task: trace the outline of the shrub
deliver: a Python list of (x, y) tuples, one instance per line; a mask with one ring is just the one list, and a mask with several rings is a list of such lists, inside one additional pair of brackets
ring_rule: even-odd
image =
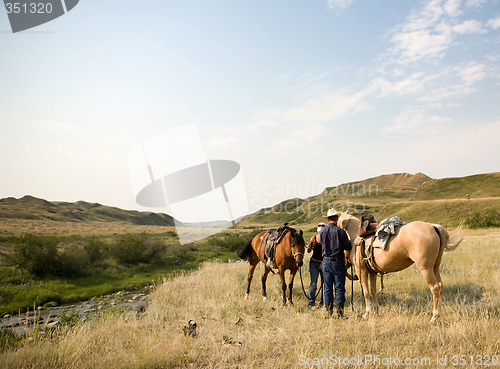
[(474, 213), (466, 219), (465, 223), (468, 227), (473, 228), (481, 228), (496, 227), (500, 227), (500, 213), (495, 209), (490, 209), (484, 213), (476, 212)]
[(81, 276), (86, 274), (86, 270), (88, 266), (88, 261), (89, 259), (87, 253), (82, 249), (76, 245), (72, 245), (72, 246), (64, 250), (60, 251), (58, 255), (59, 263), (58, 262), (59, 270), (56, 271), (60, 275), (67, 277)]
[(84, 250), (87, 255), (90, 262), (93, 263), (102, 259), (105, 258), (109, 250), (106, 244), (100, 239), (94, 236), (87, 240), (84, 246)]
[(57, 252), (58, 239), (54, 237), (41, 237), (30, 234), (26, 234), (19, 239), (9, 260), (11, 265), (22, 268), (39, 277), (44, 277), (50, 275), (56, 275), (60, 267)]
[(161, 240), (149, 237), (145, 234), (139, 234), (137, 235), (126, 235), (120, 236), (118, 240), (111, 246), (110, 251), (111, 256), (119, 263), (122, 264), (147, 263), (157, 261), (161, 258), (165, 250), (165, 246)]

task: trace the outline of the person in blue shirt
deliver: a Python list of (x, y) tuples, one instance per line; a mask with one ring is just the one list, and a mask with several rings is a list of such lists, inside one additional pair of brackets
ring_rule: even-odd
[[(316, 308), (315, 304), (315, 300), (317, 287), (318, 276), (322, 277), (321, 278), (321, 283), (323, 283), (322, 266), (322, 247), (320, 241), (320, 231), (326, 227), (326, 223), (320, 222), (317, 227), (317, 235), (312, 236), (310, 240), (307, 248), (307, 252), (312, 252), (309, 265), (310, 279), (310, 284), (308, 289), (307, 298), (307, 306), (311, 308)], [(321, 294), (320, 307), (323, 305), (323, 294)]]
[(337, 317), (344, 317), (345, 289), (345, 281), (346, 275), (345, 258), (349, 257), (349, 253), (351, 249), (351, 244), (345, 231), (337, 226), (338, 218), (342, 213), (332, 208), (327, 211), (328, 225), (320, 232), (320, 240), (322, 247), (322, 253), (323, 259), (322, 266), (324, 281), (324, 295), (325, 303), (329, 315), (333, 315), (333, 291), (335, 288), (335, 301), (337, 308)]

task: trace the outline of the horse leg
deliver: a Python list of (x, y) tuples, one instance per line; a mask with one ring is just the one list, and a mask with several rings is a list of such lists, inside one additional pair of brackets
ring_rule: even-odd
[(377, 274), (373, 273), (369, 273), (370, 283), (370, 290), (372, 298), (373, 307), (373, 311), (375, 315), (378, 315), (379, 306), (378, 302), (376, 286), (377, 278)]
[(248, 299), (250, 290), (250, 286), (257, 263), (253, 263), (253, 260), (251, 260), (251, 261), (248, 274), (248, 281), (246, 293), (245, 295), (245, 299)]
[(368, 318), (370, 314), (370, 297), (369, 282), (369, 275), (368, 271), (364, 268), (360, 269), (358, 269), (359, 271), (360, 284), (361, 284), (363, 294), (365, 301), (365, 313), (363, 316), (364, 320)]
[(285, 280), (285, 271), (284, 269), (280, 267), (279, 270), (279, 274), (282, 286), (283, 300), (283, 305), (286, 305), (286, 292), (287, 286)]
[(433, 315), (430, 322), (433, 323), (439, 318), (440, 314), (440, 301), (443, 287), (442, 282), (439, 281), (435, 274), (434, 270), (429, 268), (419, 268), (424, 278), (428, 284), (433, 296)]
[(270, 269), (266, 267), (263, 272), (261, 280), (262, 282), (262, 290), (263, 300), (267, 300), (266, 285), (267, 278), (268, 274), (270, 271)]
[(291, 270), (290, 272), (289, 281), (289, 300), (288, 300), (291, 305), (293, 305), (292, 298), (292, 293), (294, 277), (296, 273), (296, 270), (294, 271)]

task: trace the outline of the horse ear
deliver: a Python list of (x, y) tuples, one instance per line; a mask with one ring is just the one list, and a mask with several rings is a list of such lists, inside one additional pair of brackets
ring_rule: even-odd
[(300, 230), (300, 236), (303, 236), (303, 232), (304, 231)]

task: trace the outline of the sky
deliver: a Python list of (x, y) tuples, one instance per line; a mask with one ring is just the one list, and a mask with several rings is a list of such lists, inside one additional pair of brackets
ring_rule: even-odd
[[(455, 177), (500, 170), (500, 0), (427, 0), (423, 1), (371, 0), (280, 0), (268, 1), (192, 0), (110, 1), (82, 0), (71, 12), (39, 27), (13, 34), (4, 8), (0, 10), (0, 197), (31, 195), (53, 201), (85, 201), (131, 209), (159, 211), (136, 204), (129, 155), (146, 140), (187, 124), (196, 125), (204, 154), (208, 160), (231, 160), (239, 163), (246, 188), (249, 213), (282, 200), (318, 194), (325, 187), (389, 173), (422, 172), (434, 178)], [(188, 150), (172, 155), (172, 161), (191, 154)]]

